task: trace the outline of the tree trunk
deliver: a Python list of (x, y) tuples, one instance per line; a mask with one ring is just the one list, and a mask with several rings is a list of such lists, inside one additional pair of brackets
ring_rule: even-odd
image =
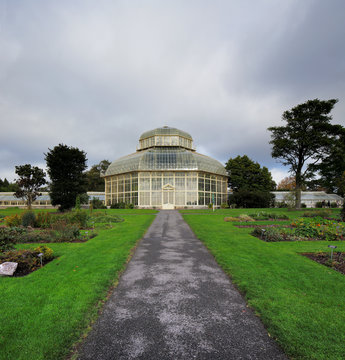
[(298, 171), (296, 173), (296, 185), (295, 198), (296, 202), (295, 205), (296, 209), (301, 209), (301, 196), (302, 182), (301, 173), (302, 172)]
[(297, 210), (301, 209), (301, 187), (296, 185), (295, 198), (295, 206)]

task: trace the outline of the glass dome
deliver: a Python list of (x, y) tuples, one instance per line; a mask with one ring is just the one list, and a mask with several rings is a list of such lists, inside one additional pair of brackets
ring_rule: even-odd
[(178, 129), (165, 126), (143, 133), (140, 137), (137, 151), (114, 161), (108, 168), (103, 176), (105, 177), (105, 196), (107, 205), (119, 203), (130, 203), (139, 207), (160, 207), (164, 209), (179, 207), (202, 207), (207, 206), (211, 203), (219, 205), (227, 201), (227, 176), (224, 166), (216, 160), (204, 155), (197, 153), (193, 147), (193, 139), (189, 134)]
[(139, 145), (138, 150), (142, 150), (153, 147), (162, 146), (177, 146), (189, 149), (194, 151), (193, 144), (193, 140), (190, 134), (175, 128), (171, 128), (167, 126), (163, 126), (165, 127), (155, 129), (144, 133), (140, 136), (139, 141)]
[(188, 170), (201, 171), (220, 175), (227, 176), (224, 166), (219, 162), (207, 156), (198, 153), (194, 151), (190, 151), (186, 149), (178, 147), (159, 147), (155, 148), (151, 148), (128, 155), (113, 162), (108, 168), (104, 176), (114, 175), (136, 171), (168, 171), (177, 170), (184, 171)]

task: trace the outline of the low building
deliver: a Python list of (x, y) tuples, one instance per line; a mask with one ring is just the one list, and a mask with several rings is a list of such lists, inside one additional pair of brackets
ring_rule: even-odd
[[(0, 208), (14, 207), (18, 207), (23, 208), (27, 206), (25, 200), (16, 198), (13, 192), (0, 192)], [(32, 208), (42, 208), (40, 209), (49, 208), (54, 208), (51, 203), (50, 197), (48, 192), (42, 192), (40, 196), (32, 203)], [(105, 204), (105, 192), (88, 192), (89, 202), (94, 198), (100, 199)]]
[[(323, 203), (326, 207), (335, 203), (339, 207), (343, 206), (344, 199), (338, 195), (334, 194), (328, 194), (323, 191), (301, 191), (301, 203), (306, 205), (306, 207), (311, 208), (316, 207), (317, 203)], [(294, 200), (294, 193), (290, 191), (275, 191), (271, 193), (275, 194), (275, 202), (277, 206), (280, 203), (288, 203)]]

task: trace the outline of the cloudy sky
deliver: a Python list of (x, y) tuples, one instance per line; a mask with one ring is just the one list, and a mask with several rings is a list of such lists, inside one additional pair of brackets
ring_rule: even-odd
[(45, 167), (44, 153), (60, 143), (78, 147), (86, 152), (90, 166), (104, 159), (112, 160), (135, 151), (140, 134), (147, 130), (166, 125), (188, 131), (193, 137), (197, 151), (213, 157), (224, 163), (231, 157), (245, 154), (271, 170), (277, 182), (288, 170), (271, 158), (267, 127), (282, 124), (281, 116), (284, 111), (309, 99), (340, 99), (333, 112), (333, 123), (345, 125), (345, 0), (208, 0), (155, 0), (110, 1), (72, 0), (0, 0), (0, 178), (15, 179), (14, 166), (27, 163)]

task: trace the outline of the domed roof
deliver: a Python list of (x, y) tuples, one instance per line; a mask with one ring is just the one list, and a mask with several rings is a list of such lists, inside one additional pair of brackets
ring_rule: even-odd
[(187, 171), (191, 170), (207, 172), (220, 175), (227, 176), (224, 166), (216, 160), (204, 155), (179, 147), (163, 147), (159, 148), (151, 148), (125, 156), (113, 162), (108, 168), (105, 174), (105, 176), (115, 175), (129, 172), (144, 171), (174, 171), (178, 170), (183, 171)]
[(165, 127), (158, 128), (145, 132), (141, 135), (139, 140), (141, 140), (157, 135), (175, 135), (187, 138), (188, 139), (193, 140), (190, 134), (187, 133), (178, 129), (169, 127), (167, 126), (163, 126)]

